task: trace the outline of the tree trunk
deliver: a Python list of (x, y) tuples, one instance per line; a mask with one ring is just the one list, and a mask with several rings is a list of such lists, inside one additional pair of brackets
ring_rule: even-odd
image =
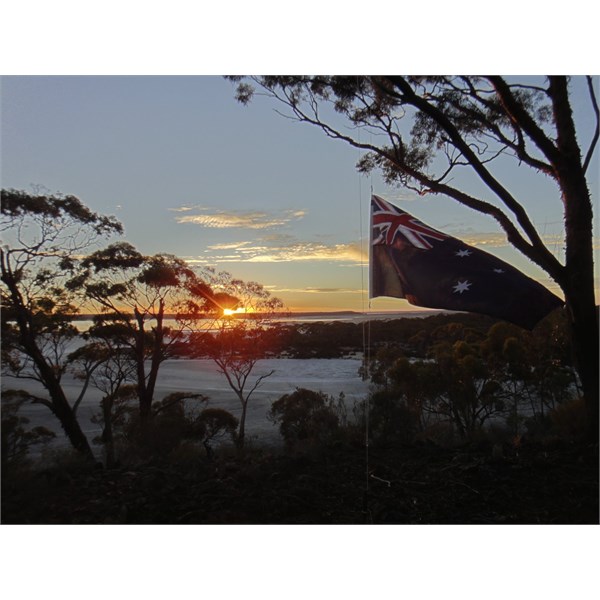
[(156, 325), (153, 329), (153, 336), (154, 334), (152, 353), (150, 364), (150, 370), (147, 381), (146, 390), (146, 409), (149, 415), (151, 411), (158, 374), (160, 366), (163, 360), (163, 354), (164, 330), (163, 325), (165, 304), (162, 298), (159, 302), (159, 310), (156, 316)]
[(593, 215), (589, 193), (583, 172), (577, 161), (566, 164), (561, 180), (565, 207), (566, 239), (566, 256), (565, 277), (561, 283), (569, 313), (572, 344), (575, 364), (582, 386), (588, 422), (588, 435), (591, 441), (598, 441), (599, 425), (598, 416), (599, 396), (598, 373), (599, 356), (598, 341), (598, 316), (594, 294), (594, 270), (592, 237)]
[(87, 438), (81, 428), (74, 412), (65, 396), (61, 386), (52, 384), (47, 387), (52, 403), (52, 411), (59, 420), (66, 435), (73, 447), (87, 457), (93, 460), (93, 454)]
[(106, 456), (106, 467), (111, 468), (116, 465), (114, 446), (114, 440), (112, 422), (112, 411), (113, 401), (111, 397), (107, 396), (102, 400), (102, 409), (104, 425), (102, 436), (102, 440), (104, 444)]
[(552, 99), (557, 136), (556, 143), (559, 153), (555, 166), (561, 190), (564, 207), (566, 239), (566, 263), (561, 284), (569, 312), (574, 356), (583, 391), (588, 423), (588, 437), (597, 443), (599, 431), (598, 413), (599, 397), (598, 372), (599, 353), (598, 348), (598, 320), (594, 294), (593, 217), (592, 204), (583, 166), (568, 94), (568, 81), (566, 77), (550, 76), (549, 81), (549, 92)]
[(159, 310), (156, 316), (156, 325), (153, 329), (154, 339), (152, 349), (152, 354), (150, 360), (150, 370), (147, 377), (145, 369), (146, 345), (144, 326), (144, 316), (135, 308), (134, 313), (138, 325), (136, 335), (136, 354), (138, 389), (138, 395), (140, 411), (140, 416), (142, 427), (150, 418), (156, 383), (160, 366), (163, 360), (164, 326), (163, 327), (165, 306), (162, 298), (159, 302)]
[(236, 439), (236, 444), (240, 449), (244, 447), (245, 431), (245, 423), (247, 411), (247, 400), (246, 402), (240, 394), (240, 399), (242, 406), (242, 412), (240, 418), (237, 438)]
[(567, 303), (570, 313), (571, 337), (575, 364), (582, 388), (587, 420), (587, 436), (592, 443), (597, 443), (599, 436), (599, 392), (598, 369), (599, 362), (598, 339), (598, 312), (593, 303), (585, 302), (579, 291), (575, 290), (567, 295)]
[(148, 420), (150, 416), (151, 400), (149, 403), (147, 391), (145, 367), (145, 340), (144, 317), (136, 307), (134, 310), (134, 314), (137, 324), (135, 335), (135, 348), (136, 370), (137, 388), (140, 416), (140, 420), (142, 427)]
[(30, 319), (30, 312), (24, 303), (13, 274), (3, 263), (2, 268), (2, 279), (7, 286), (11, 296), (12, 306), (19, 331), (20, 342), (25, 353), (34, 362), (39, 374), (39, 379), (46, 389), (50, 397), (51, 409), (59, 421), (67, 437), (74, 448), (88, 458), (93, 459), (93, 455), (89, 443), (78, 422), (75, 412), (69, 403), (55, 371), (47, 361), (37, 344), (36, 334), (32, 329)]

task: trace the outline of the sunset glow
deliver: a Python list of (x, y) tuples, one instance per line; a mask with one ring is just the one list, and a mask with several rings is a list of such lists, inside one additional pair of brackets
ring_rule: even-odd
[(223, 311), (223, 315), (226, 316), (232, 316), (238, 314), (244, 314), (248, 311), (243, 307), (239, 307), (236, 309), (231, 309), (225, 308)]

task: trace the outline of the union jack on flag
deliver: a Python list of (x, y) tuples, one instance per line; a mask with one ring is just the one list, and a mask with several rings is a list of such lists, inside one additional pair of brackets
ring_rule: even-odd
[(401, 236), (412, 245), (421, 249), (428, 250), (433, 247), (427, 238), (442, 241), (448, 237), (440, 232), (427, 226), (411, 215), (394, 206), (377, 196), (373, 195), (372, 204), (373, 245), (381, 244), (392, 246), (397, 237)]

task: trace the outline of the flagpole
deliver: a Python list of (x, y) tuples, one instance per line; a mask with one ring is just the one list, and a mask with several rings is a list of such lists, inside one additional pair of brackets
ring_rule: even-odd
[[(369, 434), (370, 422), (370, 407), (369, 394), (367, 393), (365, 404), (365, 455), (366, 473), (364, 505), (365, 518), (367, 523), (369, 523), (369, 502), (370, 480)], [(369, 283), (368, 304), (369, 310), (371, 307), (372, 281), (372, 270), (371, 266), (372, 254), (373, 229), (372, 224), (372, 203), (373, 187), (371, 182), (369, 201), (369, 246), (368, 250), (369, 254), (368, 262), (369, 274)], [(369, 318), (367, 322), (367, 336), (366, 345), (363, 341), (363, 362), (365, 376), (368, 377), (370, 369), (370, 352), (371, 322)], [(363, 339), (364, 341), (364, 324), (363, 326)]]

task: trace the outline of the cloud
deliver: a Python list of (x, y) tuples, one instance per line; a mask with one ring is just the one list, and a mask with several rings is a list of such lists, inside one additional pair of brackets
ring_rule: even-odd
[(422, 197), (419, 196), (417, 192), (402, 190), (404, 191), (389, 192), (391, 193), (386, 194), (386, 199), (393, 203), (410, 202), (417, 200), (422, 200)]
[(176, 223), (189, 223), (208, 228), (224, 229), (229, 228), (239, 228), (260, 230), (283, 226), (294, 220), (302, 219), (307, 212), (303, 210), (287, 210), (274, 213), (269, 213), (262, 211), (224, 211), (198, 207), (192, 208), (184, 206), (170, 210), (177, 212), (187, 212), (193, 210), (198, 214), (190, 214), (176, 217)]
[[(451, 234), (467, 244), (478, 247), (484, 246), (490, 248), (504, 248), (512, 246), (507, 238), (505, 233), (501, 232), (488, 233), (484, 232), (478, 233), (471, 230)], [(565, 242), (563, 234), (557, 234), (547, 233), (540, 236), (542, 241), (555, 256), (561, 254)]]
[(276, 233), (261, 236), (258, 241), (266, 243), (284, 244), (291, 244), (295, 242), (297, 238), (295, 236), (288, 234)]
[(182, 207), (169, 208), (170, 211), (177, 212), (187, 212), (195, 209), (193, 208), (195, 207), (184, 206), (180, 206)]
[(245, 241), (239, 242), (225, 243), (206, 246), (210, 250), (219, 250), (238, 249), (251, 243), (250, 241)]
[(340, 293), (359, 294), (363, 293), (362, 289), (354, 288), (317, 288), (313, 287), (299, 288), (282, 288), (271, 286), (269, 289), (270, 292), (275, 294), (284, 293), (293, 293), (322, 294)]
[(346, 243), (330, 245), (318, 242), (305, 242), (297, 241), (283, 245), (245, 247), (240, 250), (240, 259), (249, 262), (259, 262), (263, 263), (272, 262), (321, 262), (326, 261), (360, 263), (361, 259), (359, 243)]
[[(301, 241), (291, 236), (266, 236), (255, 241), (244, 241), (211, 245), (205, 252), (205, 256), (184, 257), (189, 264), (213, 264), (231, 262), (273, 263), (288, 262), (337, 262), (340, 266), (355, 265), (367, 262), (368, 257), (366, 249), (361, 253), (359, 242), (350, 243), (328, 244), (321, 242), (311, 242)], [(217, 251), (233, 251), (226, 254), (221, 254)]]
[(474, 246), (484, 246), (500, 248), (501, 247), (505, 247), (509, 245), (505, 234), (501, 233), (483, 233), (463, 232), (464, 233), (453, 234), (467, 244)]

